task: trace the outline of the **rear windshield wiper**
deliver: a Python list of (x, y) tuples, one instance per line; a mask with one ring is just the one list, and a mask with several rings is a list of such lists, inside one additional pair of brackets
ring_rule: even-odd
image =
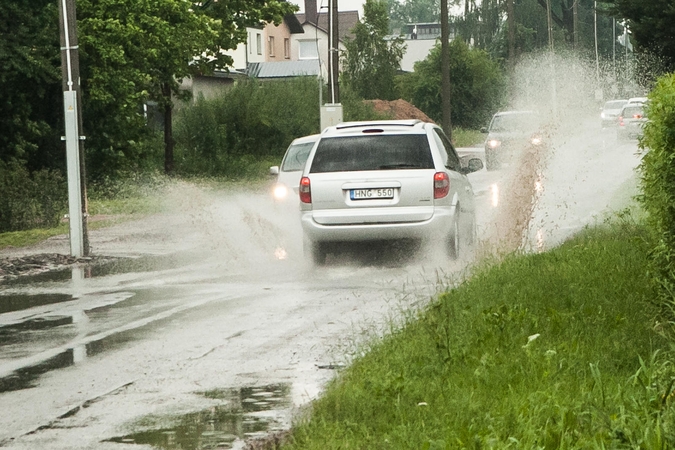
[(422, 168), (420, 165), (404, 163), (400, 163), (398, 164), (394, 164), (380, 165), (379, 168), (380, 170), (395, 169), (418, 169)]

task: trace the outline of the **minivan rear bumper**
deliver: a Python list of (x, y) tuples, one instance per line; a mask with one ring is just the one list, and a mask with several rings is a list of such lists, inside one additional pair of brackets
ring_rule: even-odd
[(339, 242), (372, 241), (398, 239), (408, 239), (431, 240), (447, 236), (453, 229), (455, 221), (456, 206), (437, 206), (429, 219), (419, 221), (388, 223), (367, 223), (340, 225), (323, 225), (316, 222), (313, 217), (313, 211), (302, 211), (301, 222), (305, 237), (314, 242)]

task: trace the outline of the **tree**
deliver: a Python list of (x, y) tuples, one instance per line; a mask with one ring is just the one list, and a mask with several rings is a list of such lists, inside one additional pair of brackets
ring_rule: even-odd
[(440, 0), (388, 0), (387, 4), (390, 21), (390, 28), (400, 28), (402, 25), (412, 23), (433, 23), (438, 22), (440, 13)]
[(261, 20), (281, 22), (284, 14), (292, 11), (294, 7), (279, 0), (241, 0), (200, 4), (175, 0), (83, 0), (78, 4), (84, 78), (84, 93), (88, 102), (85, 109), (85, 126), (92, 134), (92, 144), (96, 154), (96, 163), (92, 167), (100, 173), (111, 167), (123, 168), (143, 156), (146, 128), (142, 105), (149, 100), (155, 100), (164, 116), (165, 172), (170, 174), (174, 168), (172, 122), (173, 100), (186, 97), (179, 89), (182, 79), (197, 74), (207, 74), (218, 68), (224, 68), (233, 61), (221, 51), (233, 48), (246, 37), (246, 26), (259, 24)]
[[(461, 40), (455, 39), (450, 44), (450, 72), (453, 78), (451, 93), (452, 125), (456, 127), (471, 128), (476, 129), (486, 124), (490, 117), (501, 105), (505, 88), (505, 79), (499, 64), (491, 58), (486, 51), (471, 48)], [(405, 99), (409, 101), (422, 110), (434, 120), (440, 122), (442, 115), (440, 92), (441, 82), (441, 51), (439, 43), (432, 50), (426, 59), (415, 64), (415, 72), (398, 77), (397, 84)]]
[(675, 20), (675, 9), (671, 0), (598, 0), (606, 14), (627, 20), (629, 29), (632, 33), (632, 39), (636, 42), (638, 49), (644, 52), (650, 52), (661, 57), (666, 70), (671, 70), (675, 65), (675, 28), (673, 24)]
[(353, 29), (354, 39), (345, 41), (346, 52), (343, 57), (343, 79), (346, 86), (358, 95), (365, 99), (375, 99), (392, 100), (398, 97), (394, 84), (394, 78), (400, 67), (400, 63), (405, 49), (405, 45), (400, 37), (385, 39), (388, 33), (389, 21), (387, 14), (387, 6), (384, 0), (366, 0), (364, 7), (364, 18)]
[(58, 21), (58, 10), (55, 2), (48, 0), (8, 0), (0, 3), (0, 99), (0, 161), (8, 162), (17, 161), (32, 171), (44, 168), (60, 168), (65, 167), (61, 140), (63, 115), (61, 85)]

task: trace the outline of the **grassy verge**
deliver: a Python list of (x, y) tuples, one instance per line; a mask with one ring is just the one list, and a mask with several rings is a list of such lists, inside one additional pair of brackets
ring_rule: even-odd
[(673, 382), (675, 376), (666, 340), (655, 331), (656, 308), (651, 303), (654, 293), (646, 274), (647, 236), (642, 226), (623, 220), (615, 224), (589, 229), (560, 247), (546, 253), (508, 257), (500, 263), (478, 269), (468, 281), (443, 294), (404, 327), (376, 342), (329, 386), (324, 396), (313, 405), (309, 419), (297, 424), (285, 449), (481, 449), (611, 449), (624, 448), (656, 449), (675, 448), (675, 424)]
[[(270, 165), (278, 165), (280, 161), (269, 158), (259, 162), (251, 172), (235, 179), (212, 177), (189, 177), (171, 180), (161, 176), (154, 176), (135, 179), (124, 179), (91, 187), (89, 199), (89, 214), (88, 229), (95, 230), (142, 217), (146, 215), (173, 211), (176, 207), (166, 195), (172, 186), (180, 190), (180, 183), (185, 183), (203, 190), (220, 190), (231, 191), (243, 189), (257, 191), (267, 190), (273, 179), (268, 175)], [(64, 221), (56, 227), (44, 229), (37, 229), (0, 233), (0, 250), (10, 247), (22, 247), (34, 244), (54, 236), (67, 234), (69, 230), (68, 223)]]
[(487, 135), (482, 133), (478, 130), (464, 129), (460, 128), (454, 128), (452, 135), (452, 140), (455, 147), (472, 147), (477, 146), (481, 147), (483, 145)]

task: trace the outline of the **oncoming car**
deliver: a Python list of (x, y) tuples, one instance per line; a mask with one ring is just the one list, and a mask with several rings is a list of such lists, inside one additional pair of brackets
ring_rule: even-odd
[(521, 151), (531, 145), (537, 146), (542, 145), (542, 136), (538, 133), (539, 119), (534, 111), (506, 111), (496, 113), (493, 117), (488, 128), (484, 131), (488, 133), (485, 143), (485, 165), (487, 170), (499, 169), (504, 163), (508, 163)]
[(317, 134), (294, 139), (291, 143), (285, 153), (280, 166), (274, 166), (270, 167), (270, 174), (276, 176), (276, 181), (274, 185), (272, 193), (275, 200), (280, 201), (297, 201), (297, 197), (299, 182), (305, 164), (311, 150), (314, 145), (319, 138)]
[(339, 251), (342, 243), (381, 241), (416, 240), (428, 246), (442, 247), (451, 258), (458, 258), (461, 245), (472, 243), (475, 237), (475, 209), (473, 189), (466, 175), (483, 167), (482, 160), (475, 158), (469, 159), (463, 167), (453, 146), (440, 128), (434, 124), (413, 120), (350, 122), (326, 128), (310, 154), (300, 181), (299, 192), (305, 255), (315, 264), (324, 264), (327, 254)]

